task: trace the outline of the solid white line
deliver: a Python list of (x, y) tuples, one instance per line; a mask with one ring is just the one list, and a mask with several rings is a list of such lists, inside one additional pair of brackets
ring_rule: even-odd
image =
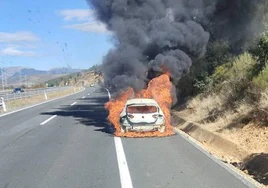
[[(121, 188), (133, 188), (131, 177), (129, 172), (129, 168), (128, 167), (127, 162), (124, 151), (121, 139), (120, 137), (114, 137), (114, 139), (116, 151), (117, 158), (119, 171), (121, 184)], [(109, 98), (110, 101), (111, 97), (109, 90), (105, 88), (107, 90)]]
[(77, 94), (85, 90), (84, 88), (83, 90), (82, 90), (78, 92), (74, 93), (64, 96), (60, 97), (50, 100), (43, 102), (33, 105), (20, 109), (16, 110), (11, 112), (5, 113), (2, 115), (0, 115), (0, 117), (8, 116), (9, 115), (22, 111), (38, 106), (43, 104), (58, 100), (59, 99), (60, 99), (70, 96)]
[(75, 102), (71, 104), (71, 106), (75, 105), (77, 102)]
[(114, 137), (116, 152), (118, 163), (120, 178), (121, 184), (121, 188), (133, 188), (132, 181), (130, 175), (129, 170), (126, 159), (123, 147), (122, 142), (120, 137)]
[(82, 99), (86, 98), (84, 97), (86, 96), (82, 97)]
[(51, 117), (45, 121), (40, 124), (40, 125), (44, 125), (56, 117), (58, 115), (55, 115)]
[(109, 98), (109, 101), (111, 99), (111, 95), (109, 90), (106, 88), (105, 89), (107, 90)]
[(192, 145), (204, 154), (209, 158), (225, 169), (230, 173), (240, 180), (247, 186), (251, 188), (260, 187), (261, 187), (261, 184), (260, 184), (256, 181), (253, 179), (249, 178), (242, 172), (233, 166), (229, 164), (223, 162), (215, 156), (214, 156), (205, 149), (201, 144), (201, 143), (196, 140), (184, 132), (176, 128), (175, 127), (174, 131), (179, 134), (182, 138)]

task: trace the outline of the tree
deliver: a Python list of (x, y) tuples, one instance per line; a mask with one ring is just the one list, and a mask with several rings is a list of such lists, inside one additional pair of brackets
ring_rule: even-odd
[(251, 51), (254, 56), (256, 57), (257, 61), (256, 65), (253, 68), (251, 72), (251, 76), (254, 77), (258, 75), (259, 75), (260, 72), (263, 71), (263, 70), (267, 64), (268, 60), (268, 32), (263, 32), (265, 33), (262, 33), (259, 39), (258, 39), (256, 44)]

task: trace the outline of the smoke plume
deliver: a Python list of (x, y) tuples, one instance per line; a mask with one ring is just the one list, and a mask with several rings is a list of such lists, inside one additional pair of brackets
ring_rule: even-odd
[(263, 0), (194, 0), (88, 0), (89, 2), (97, 12), (98, 17), (114, 34), (115, 49), (111, 50), (104, 59), (103, 66), (103, 72), (106, 86), (113, 91), (119, 91), (128, 87), (132, 87), (136, 91), (143, 89), (148, 81), (148, 75), (150, 71), (159, 72), (167, 70), (171, 73), (172, 80), (175, 84), (190, 67), (194, 59), (202, 57), (206, 52), (206, 47), (210, 38), (209, 31), (216, 38), (221, 38), (233, 41), (242, 41), (246, 39), (251, 27), (247, 28), (249, 20), (253, 20), (254, 14), (254, 6)]
[(268, 0), (216, 0), (214, 11), (212, 15), (208, 17), (209, 22), (203, 24), (206, 30), (211, 33), (212, 40), (224, 40), (229, 42), (234, 53), (239, 53), (244, 50), (246, 50), (247, 46), (258, 34), (264, 30), (263, 23), (264, 16), (268, 13)]
[(192, 63), (191, 57), (199, 57), (204, 55), (209, 38), (209, 33), (204, 31), (203, 26), (194, 20), (199, 15), (204, 16), (210, 12), (211, 8), (205, 6), (201, 0), (194, 0), (190, 1), (186, 0), (118, 0), (90, 0), (91, 3), (97, 11), (99, 19), (107, 24), (108, 28), (115, 33), (116, 49), (110, 51), (103, 61), (103, 68), (105, 83), (112, 89), (116, 91), (130, 87), (137, 91), (143, 89), (146, 85), (148, 69), (157, 71), (161, 71), (163, 67), (169, 71), (175, 79), (179, 79), (185, 71), (189, 69)]

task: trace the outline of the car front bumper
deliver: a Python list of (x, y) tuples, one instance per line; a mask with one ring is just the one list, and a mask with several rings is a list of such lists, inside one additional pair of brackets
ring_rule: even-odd
[(127, 131), (136, 132), (148, 132), (160, 130), (158, 129), (163, 125), (120, 125), (125, 127)]

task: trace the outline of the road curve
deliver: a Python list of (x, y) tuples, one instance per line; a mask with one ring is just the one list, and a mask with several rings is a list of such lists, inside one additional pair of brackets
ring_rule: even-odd
[(60, 187), (74, 188), (103, 187), (116, 188), (120, 187), (127, 188), (153, 188), (202, 187), (206, 188), (211, 187), (223, 188), (230, 187), (240, 188), (245, 187), (255, 187), (250, 182), (242, 181), (188, 142), (180, 135), (164, 138), (128, 139), (114, 138), (111, 127), (107, 122), (107, 112), (104, 108), (104, 103), (108, 101), (107, 91), (101, 87), (89, 88), (78, 94), (70, 96), (0, 118), (0, 188), (43, 188)]

